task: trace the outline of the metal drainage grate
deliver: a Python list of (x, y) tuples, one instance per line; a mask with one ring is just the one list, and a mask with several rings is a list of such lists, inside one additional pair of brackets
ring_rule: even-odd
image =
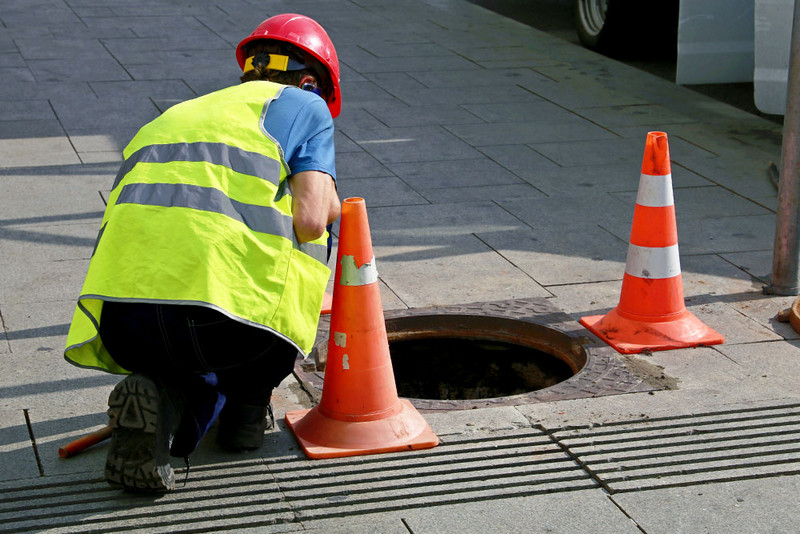
[(653, 418), (643, 421), (622, 422), (557, 430), (550, 433), (575, 459), (612, 494), (640, 490), (787, 475), (800, 474), (800, 443), (796, 440), (800, 429), (800, 404), (777, 405), (685, 416)]
[[(658, 368), (619, 354), (582, 327), (579, 323), (541, 297), (450, 306), (385, 311), (384, 315), (389, 343), (410, 339), (416, 340), (430, 338), (472, 338), (513, 343), (534, 348), (560, 359), (572, 369), (574, 376), (552, 386), (521, 394), (499, 397), (462, 400), (450, 400), (411, 398), (411, 402), (421, 411), (440, 411), (514, 405), (669, 389), (675, 382), (663, 375)], [(330, 325), (329, 317), (325, 316), (320, 322), (313, 353), (314, 361), (299, 361), (295, 367), (295, 376), (318, 403), (321, 394)]]

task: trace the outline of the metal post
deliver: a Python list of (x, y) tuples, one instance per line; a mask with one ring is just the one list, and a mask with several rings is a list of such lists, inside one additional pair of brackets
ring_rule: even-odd
[(798, 267), (800, 256), (800, 243), (798, 201), (800, 197), (800, 0), (795, 0), (787, 90), (787, 101), (784, 119), (781, 162), (778, 189), (777, 217), (773, 256), (773, 267), (771, 285), (764, 288), (764, 293), (780, 295), (800, 295), (800, 274)]

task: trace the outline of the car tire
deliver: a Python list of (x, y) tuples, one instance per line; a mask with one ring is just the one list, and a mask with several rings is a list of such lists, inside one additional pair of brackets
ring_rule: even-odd
[(618, 58), (657, 59), (674, 58), (677, 50), (677, 35), (679, 0), (575, 0), (574, 9), (574, 19), (579, 40), (584, 47), (603, 54)]

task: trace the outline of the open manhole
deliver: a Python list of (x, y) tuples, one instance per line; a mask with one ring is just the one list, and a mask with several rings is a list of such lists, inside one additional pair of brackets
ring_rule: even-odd
[(542, 351), (521, 345), (480, 338), (448, 337), (439, 337), (427, 339), (407, 339), (390, 343), (390, 352), (398, 393), (402, 397), (449, 400), (471, 400), (516, 395), (549, 387), (569, 378), (575, 374), (566, 363)]
[[(619, 354), (596, 338), (578, 323), (544, 299), (536, 298), (439, 307), (384, 311), (384, 316), (398, 395), (409, 399), (419, 410), (436, 411), (510, 405), (664, 389), (670, 385), (657, 367), (635, 363), (633, 358)], [(322, 389), (329, 331), (329, 317), (322, 317), (312, 357), (295, 365), (295, 374), (303, 386), (318, 402)]]

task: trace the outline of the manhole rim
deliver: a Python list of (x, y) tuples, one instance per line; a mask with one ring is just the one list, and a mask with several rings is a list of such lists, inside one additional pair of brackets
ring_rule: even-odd
[[(667, 389), (660, 384), (652, 384), (649, 376), (644, 376), (628, 368), (620, 358), (619, 354), (586, 329), (576, 320), (551, 304), (547, 299), (535, 297), (531, 298), (418, 308), (384, 310), (384, 321), (390, 325), (399, 318), (410, 318), (424, 316), (449, 317), (461, 315), (476, 318), (512, 319), (521, 326), (547, 329), (570, 340), (573, 346), (584, 352), (586, 360), (584, 365), (571, 377), (551, 386), (525, 393), (499, 397), (463, 400), (449, 400), (408, 398), (420, 411), (431, 412), (466, 410), (480, 408), (531, 404), (561, 400), (568, 400)], [(313, 369), (315, 359), (323, 349), (326, 354), (330, 327), (330, 316), (323, 316), (318, 327), (317, 339), (308, 359), (299, 358), (295, 366), (295, 376), (315, 402), (319, 402), (323, 383), (323, 372)], [(552, 352), (544, 350), (550, 355), (556, 357)], [(387, 338), (390, 330), (387, 325)]]

